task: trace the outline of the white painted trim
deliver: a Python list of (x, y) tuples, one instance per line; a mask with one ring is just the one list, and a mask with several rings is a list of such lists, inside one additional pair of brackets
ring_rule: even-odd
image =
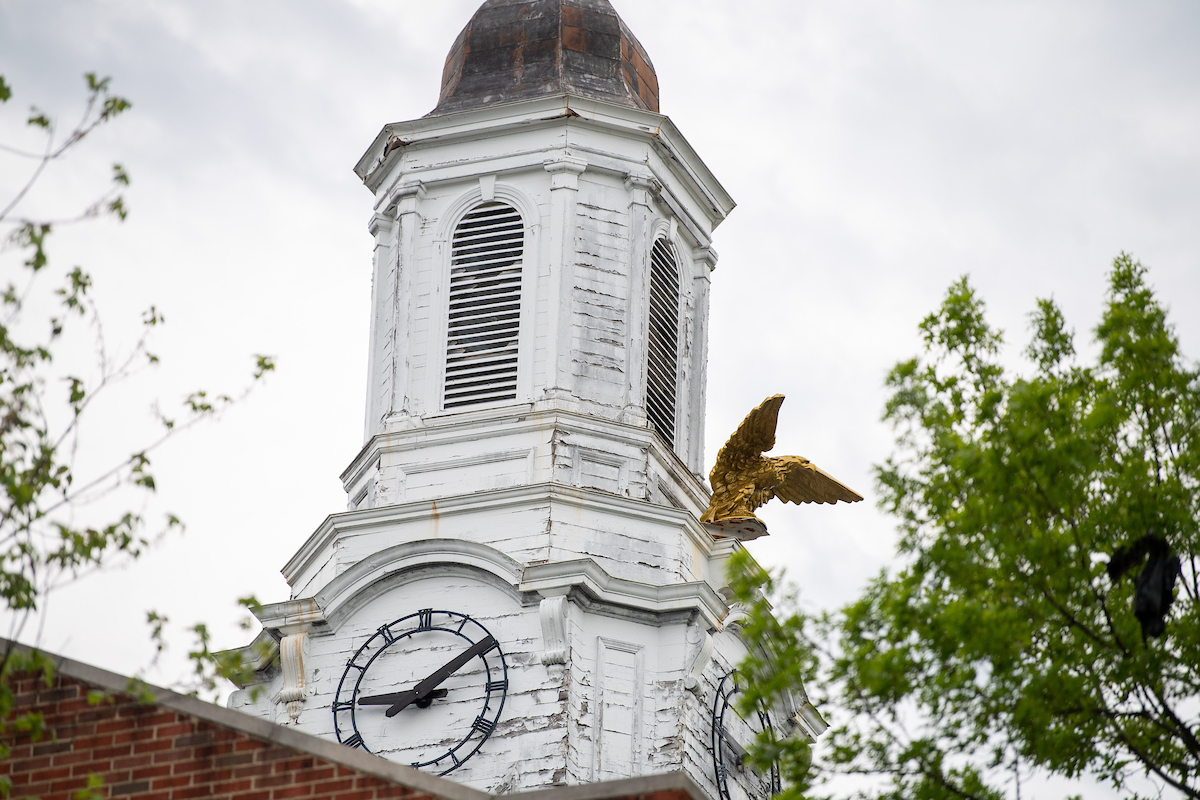
[[(592, 490), (582, 489), (557, 483), (541, 483), (443, 498), (433, 501), (420, 501), (330, 515), (296, 552), (283, 569), (284, 578), (292, 583), (298, 575), (312, 567), (317, 560), (321, 560), (336, 539), (342, 536), (386, 529), (402, 522), (427, 521), (434, 518), (482, 511), (501, 513), (521, 508), (542, 507), (555, 503), (586, 510), (599, 511), (631, 519), (679, 527), (704, 556), (712, 552), (716, 541), (690, 512)], [(721, 601), (721, 614), (725, 604)]]
[(506, 434), (516, 435), (551, 429), (599, 436), (648, 451), (656, 459), (660, 468), (672, 474), (678, 485), (688, 493), (688, 498), (700, 508), (707, 505), (710, 491), (681, 458), (665, 447), (649, 428), (555, 408), (552, 401), (545, 401), (546, 409), (528, 403), (492, 408), (480, 407), (429, 415), (419, 420), (414, 419), (410, 428), (376, 436), (363, 447), (340, 477), (347, 491), (373, 469), (383, 454), (407, 451), (412, 440), (417, 439), (423, 445), (448, 445), (474, 441), (491, 434), (500, 425)]
[(569, 595), (573, 590), (580, 590), (603, 603), (662, 614), (678, 611), (698, 611), (709, 628), (717, 628), (726, 607), (725, 603), (707, 583), (701, 581), (660, 585), (655, 585), (613, 577), (591, 558), (526, 566), (519, 589), (524, 592), (537, 592), (545, 596)]
[(494, 104), (471, 110), (390, 124), (383, 128), (355, 167), (355, 172), (374, 193), (407, 149), (431, 143), (471, 139), (505, 128), (529, 129), (532, 124), (590, 124), (621, 130), (625, 136), (640, 136), (658, 143), (669, 169), (685, 190), (709, 210), (713, 229), (734, 209), (735, 203), (671, 120), (663, 115), (623, 106), (563, 95), (510, 103)]

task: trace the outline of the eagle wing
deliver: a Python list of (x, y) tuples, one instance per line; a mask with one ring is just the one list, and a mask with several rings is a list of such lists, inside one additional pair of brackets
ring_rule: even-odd
[(863, 497), (817, 467), (805, 458), (797, 456), (783, 456), (770, 459), (780, 479), (780, 483), (770, 490), (774, 496), (791, 503), (824, 503), (833, 504), (839, 501), (850, 503), (861, 501)]
[(720, 450), (714, 467), (710, 475), (710, 479), (714, 486), (728, 473), (739, 469), (761, 457), (763, 452), (770, 450), (774, 445), (778, 413), (785, 395), (775, 395), (765, 400), (747, 415), (739, 427)]

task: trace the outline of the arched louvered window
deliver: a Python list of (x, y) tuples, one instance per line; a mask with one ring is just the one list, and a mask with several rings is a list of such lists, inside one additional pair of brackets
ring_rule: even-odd
[(653, 246), (651, 255), (649, 332), (647, 380), (647, 415), (654, 428), (668, 445), (674, 447), (676, 423), (676, 392), (678, 365), (678, 338), (680, 291), (678, 267), (672, 248), (666, 239), (658, 239)]
[(454, 232), (452, 244), (446, 365), (443, 405), (446, 409), (517, 398), (517, 385), (522, 266), (524, 250), (524, 226), (520, 214), (511, 206), (497, 202), (487, 202), (476, 207), (461, 220)]

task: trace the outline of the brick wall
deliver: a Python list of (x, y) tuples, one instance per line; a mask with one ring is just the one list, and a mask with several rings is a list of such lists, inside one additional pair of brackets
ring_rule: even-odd
[(0, 767), (13, 781), (13, 797), (37, 796), (44, 800), (67, 800), (88, 786), (89, 774), (104, 778), (104, 796), (168, 800), (191, 798), (227, 798), (239, 800), (282, 800), (286, 798), (327, 798), (331, 800), (371, 800), (375, 798), (406, 798), (432, 800), (428, 794), (352, 768), (155, 704), (145, 706), (124, 695), (109, 695), (97, 702), (88, 698), (95, 689), (59, 673), (48, 688), (41, 677), (20, 677), (14, 685), (18, 709), (43, 713), (47, 730), (39, 742), (26, 735), (10, 738), (13, 753)]

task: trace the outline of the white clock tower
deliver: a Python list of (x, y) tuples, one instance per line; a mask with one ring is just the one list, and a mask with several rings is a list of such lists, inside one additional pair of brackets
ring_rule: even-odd
[[(231, 706), (495, 793), (683, 770), (713, 798), (764, 797), (767, 778), (733, 770), (723, 792), (713, 758), (712, 718), (720, 683), (747, 651), (724, 595), (724, 565), (738, 542), (714, 537), (698, 520), (708, 501), (703, 459), (708, 302), (715, 256), (710, 237), (735, 204), (669, 119), (659, 113), (658, 84), (648, 55), (606, 0), (487, 0), (455, 41), (445, 66), (440, 102), (428, 117), (385, 126), (355, 168), (375, 199), (370, 228), (375, 247), (365, 446), (342, 475), (349, 509), (326, 519), (284, 567), (292, 599), (262, 609), (260, 692), (235, 693)], [(799, 693), (779, 723), (815, 737), (824, 724)]]

